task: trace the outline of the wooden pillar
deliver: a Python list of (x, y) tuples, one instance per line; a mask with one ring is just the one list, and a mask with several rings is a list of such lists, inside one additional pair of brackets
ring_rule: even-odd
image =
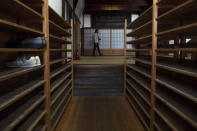
[(153, 4), (152, 21), (152, 63), (151, 76), (152, 74), (151, 81), (151, 105), (150, 116), (151, 114), (150, 123), (150, 130), (153, 131), (154, 129), (155, 110), (154, 112), (155, 105), (155, 98), (156, 82), (155, 83), (156, 75), (156, 67), (157, 51), (156, 53), (157, 45), (157, 21), (156, 19), (158, 15), (158, 9), (157, 4), (158, 0), (153, 0)]
[(74, 36), (73, 38), (74, 33), (74, 29), (73, 25), (74, 27), (73, 20), (72, 18), (70, 24), (71, 22), (71, 48), (72, 52), (71, 53), (71, 57), (72, 61), (71, 59), (72, 69), (72, 96), (74, 96)]
[(127, 19), (125, 19), (125, 23), (124, 34), (124, 94), (126, 97), (126, 76), (127, 70), (126, 72), (127, 64)]
[(51, 129), (51, 121), (50, 104), (50, 61), (49, 57), (50, 57), (49, 36), (49, 13), (48, 0), (44, 0), (43, 9), (42, 11), (44, 19), (43, 22), (43, 29), (44, 35), (46, 42), (46, 47), (44, 51), (44, 57), (43, 55), (44, 64), (45, 68), (44, 66), (44, 78), (45, 82), (44, 89), (44, 93), (46, 98), (45, 101), (45, 105), (46, 115), (45, 120), (47, 127), (47, 131), (50, 131)]

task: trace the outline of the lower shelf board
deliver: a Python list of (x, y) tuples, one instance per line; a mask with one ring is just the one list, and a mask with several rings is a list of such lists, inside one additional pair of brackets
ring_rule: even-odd
[(0, 82), (5, 81), (3, 80), (11, 79), (11, 78), (19, 76), (24, 74), (38, 70), (43, 68), (45, 66), (41, 65), (43, 66), (38, 66), (30, 68), (11, 68), (8, 70), (0, 73)]
[(47, 127), (46, 125), (43, 124), (45, 123), (41, 124), (40, 124), (35, 127), (34, 131), (46, 131)]
[(69, 80), (65, 81), (52, 95), (51, 96), (51, 106), (53, 106), (58, 99), (62, 94), (63, 92), (67, 90), (72, 81), (73, 80)]
[[(31, 114), (34, 109), (35, 111), (36, 107), (37, 107), (44, 101), (45, 97), (43, 96), (38, 95), (30, 99), (25, 103), (21, 106), (20, 106), (15, 110), (8, 115), (1, 121), (0, 122), (0, 128), (3, 129), (8, 130), (12, 130), (18, 125), (25, 119), (26, 119), (27, 116)], [(7, 123), (8, 122), (10, 123)]]
[(60, 108), (60, 109), (54, 117), (53, 119), (52, 117), (52, 123), (53, 123), (52, 127), (52, 131), (55, 130), (56, 127), (58, 123), (62, 116), (62, 115), (64, 112), (70, 101), (72, 97), (72, 95), (70, 95), (70, 98), (69, 96), (68, 100), (64, 106), (63, 104), (63, 108)]
[(51, 72), (50, 79), (51, 79), (63, 72), (71, 67), (71, 65), (64, 65), (55, 70)]
[(148, 70), (143, 68), (136, 65), (127, 65), (127, 67), (145, 76), (148, 78), (151, 78), (151, 74), (150, 76), (151, 72)]
[(66, 72), (68, 73), (61, 75), (63, 76), (59, 76), (61, 77), (59, 78), (51, 84), (51, 93), (55, 91), (53, 90), (57, 90), (55, 89), (57, 88), (65, 81), (70, 77), (72, 73), (70, 72)]
[(44, 118), (44, 117), (46, 113), (46, 111), (38, 110), (36, 111), (32, 114), (30, 114), (32, 115), (28, 117), (30, 118), (26, 120), (16, 131), (26, 130), (30, 131), (28, 130), (33, 130), (35, 128), (42, 118)]
[(1, 111), (9, 106), (15, 102), (19, 100), (36, 89), (38, 88), (45, 83), (45, 81), (41, 79), (39, 80), (40, 79), (33, 81), (24, 85), (24, 86), (14, 89), (12, 91), (5, 94), (1, 96), (0, 97), (0, 111)]
[(136, 113), (142, 123), (146, 129), (147, 130), (151, 129), (149, 128), (149, 124), (148, 126), (147, 124), (142, 116), (137, 109), (132, 101), (131, 101), (129, 96), (127, 95), (129, 94), (126, 95), (129, 102)]
[(164, 77), (157, 75), (156, 82), (166, 87), (184, 97), (185, 97), (195, 103), (197, 103), (197, 90), (196, 88), (189, 85), (181, 81), (177, 81), (177, 80), (165, 77)]

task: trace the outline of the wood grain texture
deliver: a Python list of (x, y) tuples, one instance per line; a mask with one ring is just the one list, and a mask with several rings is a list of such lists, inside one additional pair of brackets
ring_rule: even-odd
[(125, 98), (123, 96), (117, 97), (111, 97), (107, 96), (109, 97), (73, 97), (73, 98), (67, 109), (67, 110), (63, 115), (55, 131), (108, 131), (144, 131), (144, 129), (133, 110), (132, 109)]

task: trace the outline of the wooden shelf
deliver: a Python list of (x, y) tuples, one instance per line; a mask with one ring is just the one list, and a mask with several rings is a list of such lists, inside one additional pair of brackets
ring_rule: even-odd
[[(145, 101), (146, 104), (148, 104), (150, 106), (151, 104), (150, 104), (150, 99), (146, 93), (144, 93), (144, 91), (142, 89), (140, 89), (140, 86), (130, 80), (127, 80), (127, 82), (133, 90), (135, 90), (135, 91), (140, 96), (140, 98), (142, 98), (144, 102)], [(150, 116), (148, 115), (148, 117)], [(136, 89), (137, 88), (137, 89)], [(141, 105), (142, 106), (142, 105)], [(143, 106), (144, 106), (144, 105)], [(143, 107), (144, 108), (144, 107)], [(147, 113), (147, 112), (146, 112)]]
[(23, 98), (23, 97), (27, 95), (33, 91), (38, 88), (45, 83), (45, 81), (41, 79), (39, 80), (40, 79), (33, 81), (24, 85), (24, 86), (14, 89), (12, 91), (1, 96), (0, 97), (0, 111), (4, 110), (6, 108), (12, 104), (18, 101)]
[(196, 10), (197, 3), (196, 0), (187, 0), (187, 1), (168, 11), (159, 16), (158, 16), (157, 20), (162, 21), (160, 20), (165, 20), (180, 19), (188, 19), (186, 18), (190, 15), (193, 16), (195, 15), (191, 13), (195, 10), (194, 9)]
[(67, 28), (71, 28), (69, 24), (67, 24), (69, 23), (65, 21), (63, 17), (62, 17), (58, 14), (49, 6), (49, 19), (58, 25), (65, 29)]
[(139, 58), (131, 58), (138, 62), (142, 63), (143, 64), (152, 65), (152, 62), (149, 61), (145, 59)]
[(50, 34), (49, 36), (50, 36), (51, 41), (60, 42), (62, 44), (71, 44), (71, 41), (68, 41), (64, 39), (54, 35)]
[(44, 52), (44, 49), (28, 49), (14, 48), (0, 48), (0, 52), (6, 52), (4, 53), (11, 52)]
[(8, 130), (12, 130), (17, 127), (17, 125), (23, 121), (27, 116), (31, 114), (33, 110), (34, 110), (43, 102), (45, 98), (44, 96), (36, 95), (37, 96), (33, 97), (30, 99), (25, 103), (21, 106), (17, 107), (16, 110), (15, 110), (8, 115), (2, 120), (0, 126), (1, 124), (1, 129)]
[[(149, 130), (149, 125), (147, 125), (147, 124), (139, 111), (135, 106), (133, 102), (131, 101), (129, 96), (127, 95), (126, 95), (128, 99), (129, 102), (136, 113), (138, 117), (146, 129), (147, 130)], [(129, 93), (130, 96), (131, 94), (128, 89), (127, 90)]]
[(197, 103), (197, 94), (195, 93), (196, 91), (194, 87), (188, 85), (181, 81), (179, 81), (172, 79), (160, 76), (157, 76), (156, 81), (158, 83), (164, 86), (180, 95), (190, 100), (195, 103)]
[[(135, 101), (144, 113), (146, 116), (146, 117), (150, 119), (150, 116), (148, 112), (144, 107), (144, 105), (140, 103), (138, 99), (136, 98), (134, 94), (129, 91), (128, 86), (127, 89), (130, 94)], [(132, 87), (134, 85), (129, 85), (134, 89), (134, 87)]]
[(182, 106), (182, 102), (174, 100), (172, 97), (168, 96), (167, 97), (165, 93), (164, 95), (161, 91), (157, 90), (156, 91), (156, 97), (161, 101), (172, 110), (177, 114), (184, 119), (192, 126), (197, 129), (197, 125), (196, 120), (197, 122), (196, 115), (197, 114), (193, 114), (190, 110), (186, 109), (190, 107), (185, 106)]
[(51, 52), (72, 52), (72, 50), (66, 49), (50, 49)]
[(37, 36), (43, 36), (44, 34), (44, 33), (35, 29), (21, 25), (11, 22), (6, 20), (0, 19), (0, 27), (2, 31), (6, 31), (17, 32), (24, 33), (33, 34)]
[(138, 75), (138, 74), (133, 72), (127, 71), (127, 75), (132, 79), (138, 83), (140, 85), (146, 90), (149, 92), (151, 92), (151, 88), (150, 90), (151, 85), (150, 82), (149, 82), (143, 78)]
[(150, 71), (147, 70), (138, 66), (134, 65), (127, 65), (127, 67), (145, 76), (148, 78), (151, 78), (151, 76), (150, 73), (151, 75)]
[(70, 92), (71, 92), (72, 89), (70, 88), (67, 92), (63, 97), (60, 102), (59, 102), (55, 108), (55, 109), (52, 113), (51, 119), (52, 118), (53, 119), (62, 105), (63, 105), (65, 100), (68, 100), (66, 98), (68, 97)]
[(43, 18), (43, 16), (39, 13), (34, 10), (28, 6), (26, 5), (22, 2), (18, 0), (7, 0), (5, 1), (0, 1), (0, 8), (1, 8), (0, 10), (6, 12), (7, 12), (13, 16), (14, 17), (26, 19), (31, 18), (31, 19), (42, 20)]
[(149, 42), (152, 44), (152, 35), (148, 35), (146, 36), (140, 37), (134, 40), (128, 41), (127, 44), (145, 44)]
[(160, 109), (155, 108), (155, 111), (162, 120), (173, 130), (179, 130), (173, 125), (175, 124), (171, 122), (173, 122), (173, 119), (169, 117), (170, 116), (163, 111), (163, 112), (158, 111), (161, 109), (159, 108)]
[(71, 65), (64, 65), (59, 68), (51, 72), (51, 74), (50, 79), (51, 79), (63, 72), (67, 70), (67, 69), (71, 67)]
[(51, 94), (55, 89), (56, 91), (56, 87), (57, 88), (65, 81), (70, 77), (72, 73), (71, 72), (66, 75), (64, 74), (63, 73), (62, 77), (58, 78), (55, 82), (52, 83), (51, 88)]
[(152, 20), (152, 6), (149, 8), (144, 12), (134, 21), (127, 26), (127, 28), (132, 29), (134, 29), (138, 27), (151, 20)]
[(12, 78), (17, 77), (24, 74), (38, 70), (44, 68), (44, 65), (41, 66), (40, 66), (29, 68), (13, 68), (15, 69), (12, 68), (6, 71), (0, 73), (0, 82), (7, 80)]
[(55, 59), (50, 61), (50, 63), (51, 65), (56, 64), (62, 62), (66, 62), (67, 58), (61, 58), (59, 59)]
[(36, 126), (34, 130), (37, 131), (46, 131), (47, 127), (46, 125), (42, 124), (43, 125), (39, 124), (41, 125)]
[(71, 34), (63, 28), (60, 26), (51, 21), (49, 21), (49, 26), (51, 31), (50, 32), (50, 33), (53, 32), (56, 34), (63, 36), (71, 36)]
[[(71, 99), (72, 95), (70, 95), (67, 102), (63, 108), (60, 112), (58, 116), (57, 117), (58, 112), (56, 115), (53, 119), (54, 121), (55, 118), (56, 116), (56, 118), (55, 122), (53, 122), (52, 130), (54, 130), (57, 125), (59, 121), (62, 116), (62, 114), (63, 114)], [(61, 109), (61, 108), (60, 107), (60, 109)]]
[(187, 52), (197, 52), (197, 48), (160, 48), (155, 51), (160, 52), (176, 52), (180, 51)]
[(21, 127), (20, 127), (15, 131), (28, 130), (33, 130), (35, 128), (42, 118), (44, 118), (44, 117), (46, 113), (46, 111), (38, 110), (36, 111), (32, 114), (30, 114), (32, 115), (28, 117), (30, 118), (26, 120)]
[(127, 49), (127, 52), (151, 52), (151, 49)]
[(152, 32), (152, 21), (153, 20), (149, 21), (139, 27), (135, 29), (131, 32), (127, 34), (128, 37), (143, 36), (149, 34), (153, 33)]
[(51, 96), (52, 96), (51, 99), (51, 106), (53, 106), (61, 95), (63, 95), (61, 94), (67, 90), (69, 85), (71, 84), (72, 80), (68, 80), (66, 81), (61, 85), (53, 92)]
[(157, 33), (157, 35), (158, 37), (166, 35), (170, 36), (168, 35), (182, 35), (187, 36), (196, 35), (197, 33), (197, 22), (187, 25), (182, 26), (170, 29), (160, 32)]
[(160, 68), (168, 70), (174, 72), (189, 76), (197, 78), (197, 69), (193, 67), (189, 67), (183, 66), (176, 64), (171, 64), (165, 63), (157, 62), (156, 66)]

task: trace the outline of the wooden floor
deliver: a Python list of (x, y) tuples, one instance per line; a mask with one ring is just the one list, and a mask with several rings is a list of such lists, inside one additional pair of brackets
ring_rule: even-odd
[[(124, 56), (82, 56), (81, 55), (80, 60), (76, 60), (75, 59), (74, 64), (124, 64)], [(128, 63), (133, 64), (135, 63), (135, 61), (131, 59), (130, 60), (129, 58)]]
[(137, 117), (135, 113), (130, 106), (127, 101), (123, 96), (119, 96), (93, 97), (77, 97), (75, 96), (72, 100), (68, 107), (66, 112), (63, 115), (56, 129), (56, 131), (144, 131), (144, 129)]

